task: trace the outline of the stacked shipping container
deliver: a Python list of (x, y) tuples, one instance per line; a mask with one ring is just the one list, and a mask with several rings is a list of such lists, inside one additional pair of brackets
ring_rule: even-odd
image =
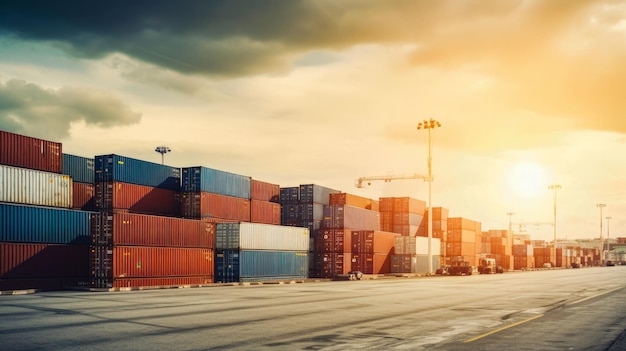
[[(420, 236), (413, 237), (401, 236), (395, 238), (394, 250), (394, 254), (391, 258), (391, 273), (430, 273), (428, 270), (428, 238)], [(432, 266), (435, 270), (441, 267), (441, 258), (439, 254), (439, 250), (441, 246), (441, 240), (438, 238), (432, 238), (431, 243)]]
[(95, 191), (95, 176), (94, 159), (75, 155), (65, 154), (62, 155), (63, 165), (63, 174), (69, 175), (72, 179), (72, 208), (90, 211), (94, 211), (95, 209), (94, 199)]
[(215, 282), (242, 282), (288, 280), (293, 279), (304, 279), (308, 277), (309, 230), (305, 228), (256, 223), (220, 223), (216, 224), (215, 277)]
[(351, 249), (351, 271), (359, 271), (365, 274), (383, 274), (391, 272), (391, 258), (394, 252), (395, 238), (400, 234), (375, 230), (355, 230), (351, 232), (352, 237), (351, 240), (352, 251)]
[(73, 182), (71, 177), (63, 173), (62, 144), (12, 133), (0, 131), (0, 290), (17, 289), (61, 289), (67, 286), (76, 286), (85, 285), (89, 277), (89, 212), (73, 210)]
[(426, 205), (424, 201), (408, 197), (385, 197), (380, 199), (380, 207), (381, 229), (385, 231), (398, 233), (404, 236), (413, 236), (417, 235), (419, 230), (423, 225), (424, 214)]
[(482, 241), (481, 223), (479, 222), (460, 217), (448, 217), (448, 232), (446, 246), (446, 261), (449, 265), (452, 261), (451, 258), (454, 257), (456, 261), (470, 262), (468, 264), (475, 267), (478, 263), (478, 257), (481, 253)]

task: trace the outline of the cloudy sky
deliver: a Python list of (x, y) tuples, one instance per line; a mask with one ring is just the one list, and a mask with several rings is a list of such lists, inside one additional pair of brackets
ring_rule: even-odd
[[(552, 223), (554, 203), (550, 183), (563, 186), (557, 193), (557, 237), (570, 239), (599, 237), (602, 216), (604, 237), (626, 236), (626, 23), (626, 4), (622, 1), (460, 1), (324, 1), (133, 1), (74, 1), (3, 1), (0, 13), (0, 129), (63, 143), (64, 152), (88, 157), (113, 153), (155, 162), (162, 162), (154, 147), (164, 145), (174, 150), (164, 157), (167, 164), (183, 167), (200, 165), (245, 175), (285, 187), (313, 183), (376, 199), (382, 196), (407, 196), (428, 200), (428, 183), (420, 180), (375, 181), (363, 190), (354, 187), (355, 179), (362, 176), (396, 176), (427, 173), (427, 133), (416, 128), (419, 122), (433, 118), (442, 124), (433, 131), (433, 206), (448, 207), (451, 216), (480, 220), (484, 229), (507, 229), (509, 221), (527, 223), (522, 229), (534, 239), (551, 240), (553, 234)], [(597, 203), (607, 204), (601, 216)]]

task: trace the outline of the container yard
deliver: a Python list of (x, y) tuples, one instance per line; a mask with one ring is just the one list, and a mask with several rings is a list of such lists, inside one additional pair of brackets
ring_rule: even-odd
[(483, 230), (479, 221), (461, 217), (450, 217), (448, 208), (434, 207), (432, 213), (432, 241), (428, 241), (428, 211), (425, 201), (409, 197), (384, 197), (372, 199), (315, 184), (284, 187), (248, 176), (202, 166), (176, 167), (114, 154), (87, 157), (63, 153), (61, 143), (0, 131), (0, 290), (24, 289), (57, 290), (70, 288), (119, 289), (338, 278), (356, 271), (372, 277), (397, 274), (428, 275), (428, 259), (430, 250), (433, 270), (459, 264), (476, 267), (481, 259), (493, 261), (506, 272), (549, 268), (566, 268), (598, 265), (601, 260), (599, 248), (562, 244), (554, 251), (552, 243), (516, 239), (512, 231), (500, 229)]

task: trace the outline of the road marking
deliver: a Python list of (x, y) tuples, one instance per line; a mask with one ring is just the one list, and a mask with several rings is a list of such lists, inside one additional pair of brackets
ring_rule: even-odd
[(499, 332), (519, 325), (533, 320), (544, 316), (543, 314), (539, 314), (539, 315), (508, 325), (489, 332), (483, 334), (470, 339), (465, 340), (464, 343), (469, 343), (485, 337)]
[(604, 291), (594, 295), (584, 298), (580, 299), (569, 304), (570, 305), (574, 305), (585, 301), (602, 295), (607, 294), (612, 292), (624, 288), (622, 287), (618, 287), (607, 291)]

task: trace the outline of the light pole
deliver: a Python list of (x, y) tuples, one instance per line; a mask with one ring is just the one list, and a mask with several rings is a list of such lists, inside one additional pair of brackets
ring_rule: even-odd
[(172, 151), (171, 150), (169, 147), (165, 146), (158, 146), (157, 148), (156, 146), (155, 152), (157, 152), (161, 154), (162, 158), (162, 164), (164, 164), (164, 154), (165, 154)]
[(511, 212), (507, 212), (506, 215), (509, 216), (508, 233), (509, 238), (510, 236), (511, 243), (512, 241), (512, 216), (516, 214), (517, 213)]
[(556, 266), (557, 250), (557, 236), (556, 238), (557, 228), (556, 222), (557, 214), (557, 190), (562, 189), (561, 185), (557, 184), (552, 184), (554, 185), (549, 185), (548, 188), (549, 189), (553, 191), (553, 243), (554, 259), (553, 263), (555, 267)]
[(600, 203), (596, 205), (600, 210), (600, 239), (599, 237), (600, 243), (600, 265), (602, 265), (603, 261), (603, 247), (602, 228), (602, 220), (603, 222), (602, 211), (605, 206), (606, 208), (606, 204), (602, 204)]
[(606, 258), (607, 262), (609, 258), (610, 245), (609, 238), (610, 238), (609, 227), (610, 222), (609, 221), (613, 218), (610, 216), (605, 217), (605, 218), (607, 221), (607, 253)]
[(441, 127), (441, 123), (431, 118), (430, 120), (425, 120), (417, 125), (417, 129), (427, 131), (427, 147), (428, 185), (428, 274), (433, 274), (432, 251), (432, 220), (433, 222), (432, 213), (432, 183), (433, 179), (432, 174), (432, 131), (437, 127)]

